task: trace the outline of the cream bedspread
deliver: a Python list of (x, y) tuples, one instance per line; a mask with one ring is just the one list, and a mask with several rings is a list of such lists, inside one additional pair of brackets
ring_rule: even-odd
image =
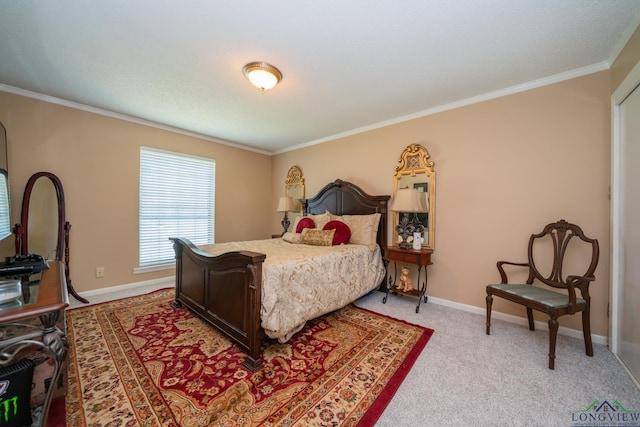
[(223, 243), (211, 245), (202, 245), (198, 248), (212, 255), (219, 255), (227, 252), (244, 250), (267, 254), (263, 265), (261, 323), (264, 330), (269, 337), (285, 342), (304, 326), (305, 322), (344, 306), (377, 287), (386, 273), (378, 245), (373, 251), (364, 245), (351, 244), (332, 246), (317, 246), (289, 243), (281, 239), (262, 240)]

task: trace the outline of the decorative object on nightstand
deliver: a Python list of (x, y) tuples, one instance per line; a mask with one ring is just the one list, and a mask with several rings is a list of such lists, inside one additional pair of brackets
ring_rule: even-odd
[(409, 292), (414, 290), (413, 282), (410, 276), (410, 271), (408, 267), (401, 267), (401, 273), (400, 278), (397, 286), (397, 290), (405, 292)]
[(283, 234), (287, 232), (289, 228), (290, 224), (287, 213), (295, 210), (294, 202), (292, 197), (282, 196), (284, 197), (280, 197), (279, 202), (277, 208), (277, 212), (284, 212), (284, 217), (281, 223), (284, 229)]
[[(414, 247), (414, 249), (420, 249), (421, 245), (421, 240), (422, 233), (425, 227), (418, 218), (417, 213), (423, 213), (428, 212), (428, 207), (424, 205), (422, 197), (416, 188), (402, 188), (397, 190), (390, 210), (405, 214), (395, 228), (398, 235), (402, 240), (398, 245), (400, 248), (407, 249)], [(409, 236), (413, 236), (415, 245), (407, 240)], [(410, 213), (414, 213), (413, 219), (408, 218)]]

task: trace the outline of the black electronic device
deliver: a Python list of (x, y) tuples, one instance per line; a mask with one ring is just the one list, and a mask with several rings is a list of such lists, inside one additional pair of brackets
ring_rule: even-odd
[(32, 420), (30, 406), (30, 401), (31, 387), (33, 380), (34, 362), (28, 359), (23, 359), (18, 362), (9, 366), (0, 369), (0, 419), (2, 419), (2, 425), (19, 427), (32, 426)]
[(5, 261), (0, 263), (0, 277), (7, 278), (20, 278), (41, 272), (44, 270), (50, 268), (47, 262), (41, 255), (35, 254), (27, 254), (25, 255), (18, 255), (11, 257), (6, 257)]

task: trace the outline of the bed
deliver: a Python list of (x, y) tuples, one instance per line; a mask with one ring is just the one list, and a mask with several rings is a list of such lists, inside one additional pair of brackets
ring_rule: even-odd
[[(370, 196), (353, 183), (337, 180), (326, 185), (312, 198), (302, 200), (303, 215), (318, 220), (329, 215), (331, 220), (337, 219), (354, 225), (373, 217), (379, 218), (377, 229), (371, 237), (370, 244), (349, 244), (324, 247), (291, 243), (290, 239), (269, 239), (245, 242), (233, 242), (197, 247), (185, 238), (172, 238), (176, 259), (176, 295), (173, 308), (185, 306), (219, 330), (248, 353), (243, 365), (253, 372), (261, 368), (261, 343), (265, 337), (285, 342), (309, 320), (342, 307), (374, 289), (384, 286), (385, 269), (380, 252), (386, 245), (388, 196)], [(338, 269), (328, 274), (329, 258)], [(358, 263), (354, 274), (350, 267)], [(286, 255), (287, 245), (292, 256)]]

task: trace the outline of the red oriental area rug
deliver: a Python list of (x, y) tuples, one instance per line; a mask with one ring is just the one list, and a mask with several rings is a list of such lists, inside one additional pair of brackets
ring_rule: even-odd
[[(266, 342), (263, 354), (263, 368), (253, 374), (242, 366), (246, 354), (188, 310), (171, 308), (175, 290), (167, 289), (149, 294), (71, 310), (67, 314), (70, 347), (69, 358), (69, 386), (66, 398), (66, 424), (74, 426), (210, 426), (373, 425), (386, 406), (431, 336), (432, 330), (374, 313), (351, 305), (310, 322), (287, 343)], [(61, 418), (54, 413), (52, 419)]]

